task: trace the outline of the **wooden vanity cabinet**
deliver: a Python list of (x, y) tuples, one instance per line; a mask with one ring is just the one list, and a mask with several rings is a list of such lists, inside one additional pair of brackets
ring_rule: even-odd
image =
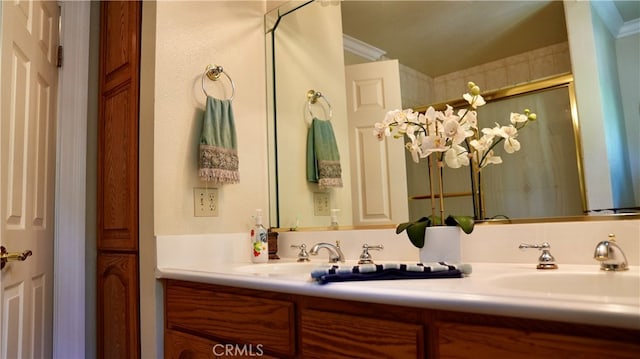
[[(424, 332), (422, 324), (410, 324), (387, 320), (368, 318), (350, 314), (328, 312), (305, 308), (300, 310), (300, 354), (302, 358), (316, 358), (320, 359), (331, 358), (420, 358), (424, 357)], [(359, 305), (367, 305), (363, 303)]]
[(631, 343), (617, 342), (589, 337), (515, 329), (481, 325), (471, 325), (462, 323), (442, 322), (435, 323), (438, 345), (438, 357), (445, 358), (467, 358), (471, 352), (474, 358), (516, 358), (520, 359), (535, 358), (637, 358), (640, 354), (640, 345)]
[(214, 345), (220, 354), (224, 345), (236, 346), (245, 353), (237, 352), (232, 357), (297, 358), (467, 358), (637, 358), (640, 353), (640, 330), (632, 330), (519, 318), (425, 309), (288, 294), (174, 280), (165, 280), (165, 358), (214, 358)]
[[(285, 300), (273, 299), (260, 295), (233, 290), (224, 290), (220, 287), (197, 283), (169, 280), (165, 286), (165, 314), (166, 328), (178, 332), (189, 333), (211, 339), (208, 343), (233, 344), (239, 348), (232, 348), (238, 352), (256, 353), (269, 352), (280, 356), (291, 357), (295, 354), (295, 329), (294, 302)], [(209, 355), (215, 350), (221, 352), (219, 347), (214, 348), (212, 344), (209, 348)], [(176, 343), (167, 343), (165, 334), (165, 348), (170, 344), (176, 347)], [(171, 339), (177, 337), (174, 332)], [(198, 349), (202, 345), (198, 341)]]

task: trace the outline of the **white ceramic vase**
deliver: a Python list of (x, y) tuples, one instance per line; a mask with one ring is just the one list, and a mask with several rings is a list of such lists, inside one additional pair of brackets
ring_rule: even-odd
[(422, 249), (420, 247), (420, 261), (423, 263), (429, 263), (445, 261), (451, 263), (460, 263), (461, 259), (461, 245), (460, 241), (462, 232), (460, 228), (456, 226), (435, 226), (431, 227), (427, 227), (425, 234), (425, 243)]

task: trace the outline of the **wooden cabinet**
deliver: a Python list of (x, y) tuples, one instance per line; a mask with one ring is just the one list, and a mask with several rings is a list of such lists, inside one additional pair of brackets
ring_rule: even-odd
[(225, 343), (177, 331), (167, 329), (165, 332), (165, 358), (193, 359), (210, 359), (214, 357), (221, 358), (229, 357), (238, 358), (253, 358), (276, 359), (280, 357), (276, 356), (272, 356), (265, 353), (262, 346), (258, 345), (233, 345), (229, 343)]
[(140, 52), (139, 45), (141, 13), (140, 3), (136, 1), (103, 1), (101, 5), (101, 39), (99, 76), (98, 153), (98, 191), (97, 206), (98, 216), (98, 250), (138, 251), (138, 167), (139, 63)]
[(97, 305), (100, 310), (97, 320), (98, 341), (100, 350), (98, 355), (103, 358), (134, 358), (139, 357), (139, 339), (135, 329), (139, 327), (138, 308), (138, 290), (139, 286), (138, 275), (138, 263), (137, 256), (133, 254), (109, 253), (104, 253), (98, 256), (97, 265), (99, 274), (97, 282), (98, 292)]
[(480, 325), (472, 325), (457, 323), (440, 322), (435, 325), (437, 329), (438, 357), (443, 358), (467, 358), (471, 352), (475, 358), (505, 358), (510, 357), (522, 359), (573, 358), (637, 358), (640, 353), (640, 346), (636, 344), (619, 342), (594, 338), (554, 333), (548, 333), (518, 329), (504, 328)]
[(138, 161), (139, 74), (141, 3), (137, 1), (102, 1), (100, 9), (100, 48), (98, 116), (97, 175), (97, 305), (97, 352), (99, 358), (140, 358), (139, 336), (138, 283)]
[(424, 357), (423, 345), (424, 341), (423, 325), (409, 324), (339, 313), (334, 313), (309, 309), (302, 309), (300, 313), (301, 341), (301, 348), (300, 353), (303, 358), (364, 358), (420, 358)]
[(195, 283), (171, 281), (166, 287), (166, 303), (168, 310), (165, 317), (168, 327), (172, 329), (201, 334), (211, 338), (217, 338), (225, 344), (231, 343), (262, 348), (272, 353), (292, 356), (295, 352), (294, 306), (292, 302), (211, 290), (207, 286)]
[(597, 357), (626, 358), (637, 357), (640, 352), (640, 330), (632, 330), (528, 319), (405, 307), (272, 292), (165, 279), (165, 358), (210, 358), (222, 353), (224, 347), (232, 351), (226, 357), (329, 358), (567, 358), (593, 358)]

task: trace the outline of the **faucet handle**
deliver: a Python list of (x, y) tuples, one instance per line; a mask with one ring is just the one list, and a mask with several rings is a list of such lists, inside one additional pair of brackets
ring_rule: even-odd
[(305, 262), (310, 261), (308, 252), (307, 252), (306, 248), (306, 244), (302, 243), (304, 244), (296, 245), (291, 245), (291, 248), (296, 248), (300, 250), (300, 251), (297, 256), (297, 261), (300, 262)]
[(384, 249), (383, 245), (369, 245), (365, 243), (362, 247), (363, 250), (361, 254), (359, 259), (358, 264), (372, 264), (374, 263), (372, 258), (369, 252), (369, 250), (380, 250)]
[(547, 242), (544, 242), (540, 244), (527, 244), (523, 243), (519, 245), (519, 249), (528, 249), (532, 248), (541, 250), (542, 252), (538, 260), (538, 264), (536, 268), (539, 269), (556, 269), (559, 267), (555, 263), (555, 259), (550, 252), (551, 245)]

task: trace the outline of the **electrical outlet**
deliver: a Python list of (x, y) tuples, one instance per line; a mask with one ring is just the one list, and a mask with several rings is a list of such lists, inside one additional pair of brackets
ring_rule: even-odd
[(194, 188), (194, 217), (218, 217), (218, 190), (215, 188)]
[(314, 216), (330, 216), (330, 210), (329, 193), (321, 192), (314, 192)]

